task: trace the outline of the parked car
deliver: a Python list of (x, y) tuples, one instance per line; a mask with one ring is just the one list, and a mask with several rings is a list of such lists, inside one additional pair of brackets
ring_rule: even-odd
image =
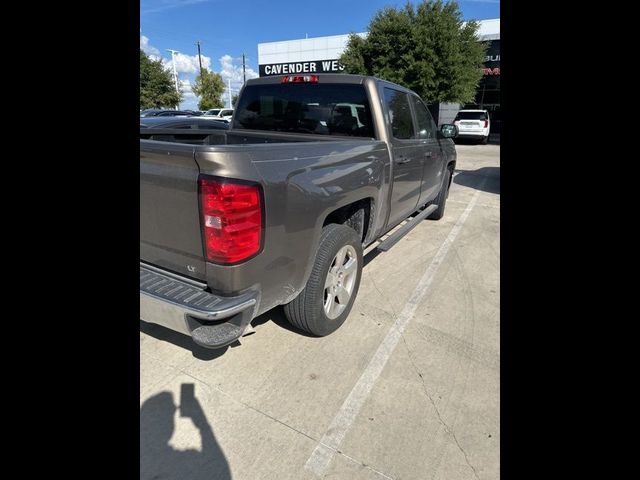
[(142, 117), (174, 117), (178, 116), (183, 117), (190, 116), (194, 116), (194, 113), (191, 111), (178, 110), (164, 109), (151, 109), (143, 111), (140, 115)]
[(218, 122), (198, 117), (146, 117), (140, 119), (140, 128), (183, 129), (208, 129), (229, 130), (229, 124), (222, 122)]
[(210, 117), (230, 123), (231, 121), (234, 109), (211, 109), (205, 112), (203, 116)]
[(287, 319), (294, 326), (315, 336), (329, 335), (341, 326), (348, 317), (359, 288), (363, 266), (363, 251), (406, 219), (411, 220), (379, 243), (376, 248), (386, 250), (427, 217), (438, 221), (443, 215), (457, 155), (453, 142), (458, 127), (445, 124), (438, 130), (424, 102), (412, 90), (371, 76), (322, 74), (256, 78), (245, 83), (229, 130), (182, 130), (174, 135), (148, 136), (150, 129), (140, 131), (140, 318), (190, 336), (199, 345), (210, 348), (225, 347), (251, 330), (251, 319), (281, 304)]
[(185, 117), (194, 116), (192, 112), (188, 111), (174, 110), (164, 110), (156, 115), (156, 116), (161, 117)]
[(140, 115), (140, 117), (152, 117), (165, 110), (157, 109), (144, 109), (146, 110), (141, 110)]
[(490, 132), (490, 120), (488, 110), (460, 110), (457, 114), (454, 120), (454, 124), (459, 128), (459, 138), (473, 139), (477, 139), (483, 144), (487, 144)]

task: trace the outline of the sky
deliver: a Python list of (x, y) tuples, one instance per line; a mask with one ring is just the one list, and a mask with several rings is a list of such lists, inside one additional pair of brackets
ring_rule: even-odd
[[(246, 79), (258, 77), (258, 43), (299, 39), (366, 31), (368, 23), (375, 13), (386, 6), (403, 7), (408, 0), (177, 0), (140, 0), (140, 48), (155, 58), (162, 58), (167, 68), (171, 68), (171, 54), (167, 49), (177, 50), (176, 67), (184, 96), (180, 109), (197, 109), (198, 98), (190, 90), (199, 69), (196, 41), (200, 41), (203, 67), (221, 74), (226, 85), (230, 80), (232, 96), (238, 92), (243, 83), (242, 54), (246, 56)], [(500, 0), (469, 0), (458, 1), (464, 20), (480, 20), (500, 17)], [(225, 103), (228, 97), (225, 91)]]

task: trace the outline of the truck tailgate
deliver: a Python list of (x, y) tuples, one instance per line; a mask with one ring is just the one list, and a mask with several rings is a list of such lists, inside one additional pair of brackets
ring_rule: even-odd
[(192, 146), (172, 143), (142, 141), (140, 152), (140, 257), (141, 261), (199, 280), (206, 280), (206, 271), (202, 241), (197, 181), (199, 169), (194, 157), (194, 150)]

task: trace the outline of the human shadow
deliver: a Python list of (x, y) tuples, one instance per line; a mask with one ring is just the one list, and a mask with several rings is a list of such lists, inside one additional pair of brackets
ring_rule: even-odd
[[(180, 480), (184, 479), (195, 480), (231, 480), (231, 474), (228, 462), (199, 403), (194, 394), (194, 384), (181, 384), (180, 406), (175, 405), (172, 392), (164, 391), (146, 400), (140, 408), (140, 480)], [(169, 443), (175, 429), (175, 415), (178, 410), (181, 417), (190, 418), (201, 437), (201, 451), (193, 449), (184, 450), (176, 450)]]
[(496, 194), (500, 194), (500, 167), (483, 167), (476, 170), (456, 170), (456, 174), (454, 177), (453, 182), (460, 185), (476, 189), (480, 189), (486, 192)]

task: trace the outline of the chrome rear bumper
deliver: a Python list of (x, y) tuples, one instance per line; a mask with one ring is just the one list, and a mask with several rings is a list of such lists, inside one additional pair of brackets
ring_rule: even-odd
[(250, 292), (234, 297), (223, 297), (208, 292), (195, 282), (141, 263), (140, 268), (140, 318), (144, 321), (157, 324), (178, 332), (191, 336), (196, 343), (206, 348), (218, 348), (228, 345), (242, 336), (249, 325), (257, 308), (258, 292)]

